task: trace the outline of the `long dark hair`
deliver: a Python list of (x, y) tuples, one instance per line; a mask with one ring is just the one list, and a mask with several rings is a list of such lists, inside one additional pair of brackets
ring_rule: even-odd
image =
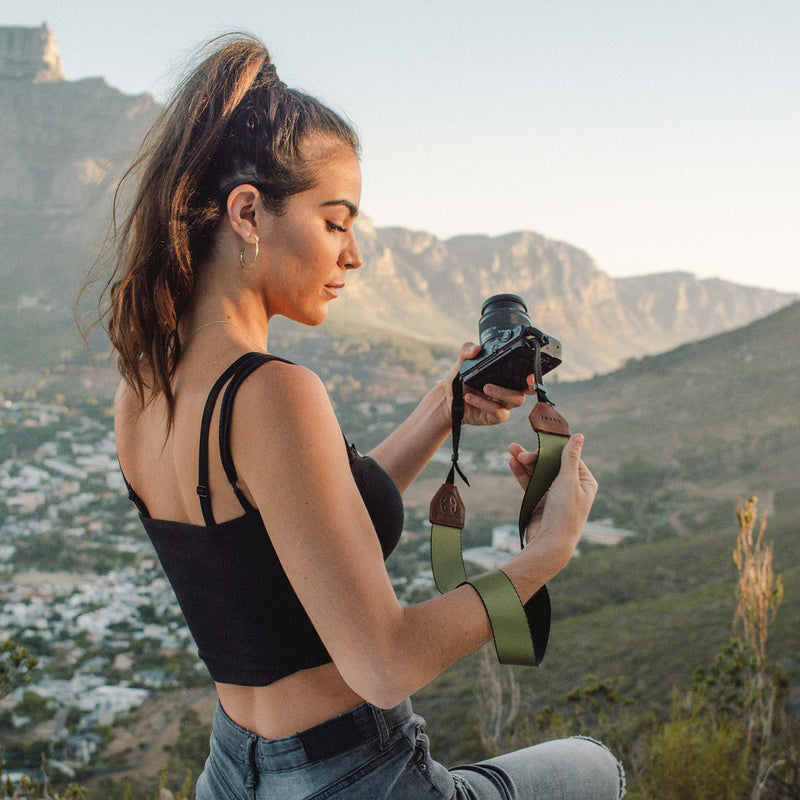
[[(274, 214), (283, 214), (288, 198), (315, 185), (313, 165), (303, 161), (299, 149), (306, 136), (319, 133), (337, 138), (358, 153), (359, 145), (355, 131), (344, 119), (311, 96), (285, 86), (278, 77), (266, 46), (253, 35), (229, 34), (212, 41), (205, 47), (203, 60), (187, 75), (145, 138), (137, 158), (118, 186), (114, 202), (114, 220), (107, 260), (113, 268), (100, 301), (101, 315), (116, 353), (118, 369), (144, 406), (160, 395), (166, 398), (170, 427), (174, 406), (171, 382), (181, 351), (176, 327), (192, 292), (196, 273), (210, 253), (215, 233), (225, 214), (227, 195), (238, 184), (249, 183), (257, 187), (267, 208)], [(116, 222), (123, 185), (133, 180), (137, 183), (133, 199), (119, 227)]]

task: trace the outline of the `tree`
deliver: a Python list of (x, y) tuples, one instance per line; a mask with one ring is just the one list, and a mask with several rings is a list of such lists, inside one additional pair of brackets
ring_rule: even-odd
[(772, 546), (765, 541), (766, 521), (758, 521), (757, 498), (737, 503), (738, 534), (733, 557), (738, 572), (737, 599), (734, 626), (742, 629), (743, 639), (733, 638), (709, 666), (696, 668), (694, 687), (683, 697), (675, 700), (670, 721), (655, 730), (649, 742), (645, 794), (654, 800), (738, 800), (747, 796), (751, 800), (794, 800), (800, 796), (800, 766), (798, 762), (798, 733), (786, 719), (784, 711), (788, 694), (788, 679), (779, 667), (768, 677), (767, 644), (770, 628), (784, 593), (781, 578), (773, 573)]
[(29, 652), (28, 648), (17, 645), (12, 639), (6, 639), (0, 645), (0, 698), (5, 697), (17, 688), (30, 683), (33, 677), (33, 672), (38, 664), (38, 659)]
[(746, 747), (755, 762), (755, 777), (750, 800), (756, 800), (773, 795), (771, 784), (794, 783), (797, 789), (798, 775), (797, 741), (786, 740), (785, 726), (776, 725), (777, 718), (781, 716), (786, 697), (785, 676), (778, 670), (771, 681), (767, 678), (767, 660), (766, 649), (770, 628), (783, 596), (782, 577), (774, 575), (772, 544), (765, 541), (766, 519), (758, 520), (757, 498), (753, 497), (745, 502), (739, 501), (737, 505), (739, 532), (733, 556), (739, 575), (737, 590), (738, 602), (733, 623), (741, 623), (744, 638), (755, 658), (756, 668), (747, 700), (746, 715), (747, 730)]

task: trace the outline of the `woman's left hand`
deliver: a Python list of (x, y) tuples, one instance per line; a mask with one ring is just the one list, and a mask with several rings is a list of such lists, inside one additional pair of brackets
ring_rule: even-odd
[[(482, 392), (464, 385), (465, 409), (463, 423), (473, 425), (492, 425), (505, 422), (508, 418), (511, 410), (524, 404), (527, 395), (535, 393), (532, 387), (533, 376), (529, 376), (529, 389), (523, 392), (489, 384), (485, 385)], [(452, 383), (462, 363), (467, 359), (476, 357), (481, 349), (480, 345), (468, 342), (463, 345), (457, 362), (444, 379), (447, 401), (447, 414), (449, 420), (452, 398)]]

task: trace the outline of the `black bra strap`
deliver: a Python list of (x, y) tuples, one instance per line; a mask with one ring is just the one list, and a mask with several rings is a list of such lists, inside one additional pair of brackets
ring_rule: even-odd
[(149, 513), (145, 503), (136, 493), (128, 481), (122, 469), (118, 458), (118, 463), (120, 470), (128, 495), (129, 500), (133, 503), (139, 513), (144, 517), (150, 517)]
[(230, 448), (230, 433), (233, 402), (237, 391), (244, 380), (256, 369), (265, 363), (276, 360), (285, 363), (292, 363), (286, 360), (270, 354), (250, 353), (246, 361), (242, 362), (233, 376), (224, 393), (220, 411), (219, 444), (221, 460), (227, 477), (240, 504), (245, 512), (254, 511), (253, 507), (249, 502), (238, 486), (238, 478)]
[(209, 436), (210, 424), (217, 398), (223, 386), (240, 367), (245, 362), (254, 354), (249, 353), (243, 355), (227, 368), (213, 386), (205, 404), (201, 425), (199, 445), (198, 476), (198, 484), (196, 489), (205, 523), (208, 527), (215, 523), (211, 508), (211, 504), (208, 484), (209, 470), (208, 466)]

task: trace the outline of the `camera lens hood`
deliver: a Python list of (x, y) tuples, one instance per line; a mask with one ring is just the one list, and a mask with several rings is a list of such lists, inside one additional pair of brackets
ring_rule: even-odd
[(509, 293), (505, 293), (492, 296), (486, 299), (482, 306), (481, 315), (485, 314), (486, 310), (491, 306), (497, 304), (501, 304), (506, 305), (514, 303), (522, 306), (523, 311), (527, 314), (528, 310), (525, 301), (518, 295)]

